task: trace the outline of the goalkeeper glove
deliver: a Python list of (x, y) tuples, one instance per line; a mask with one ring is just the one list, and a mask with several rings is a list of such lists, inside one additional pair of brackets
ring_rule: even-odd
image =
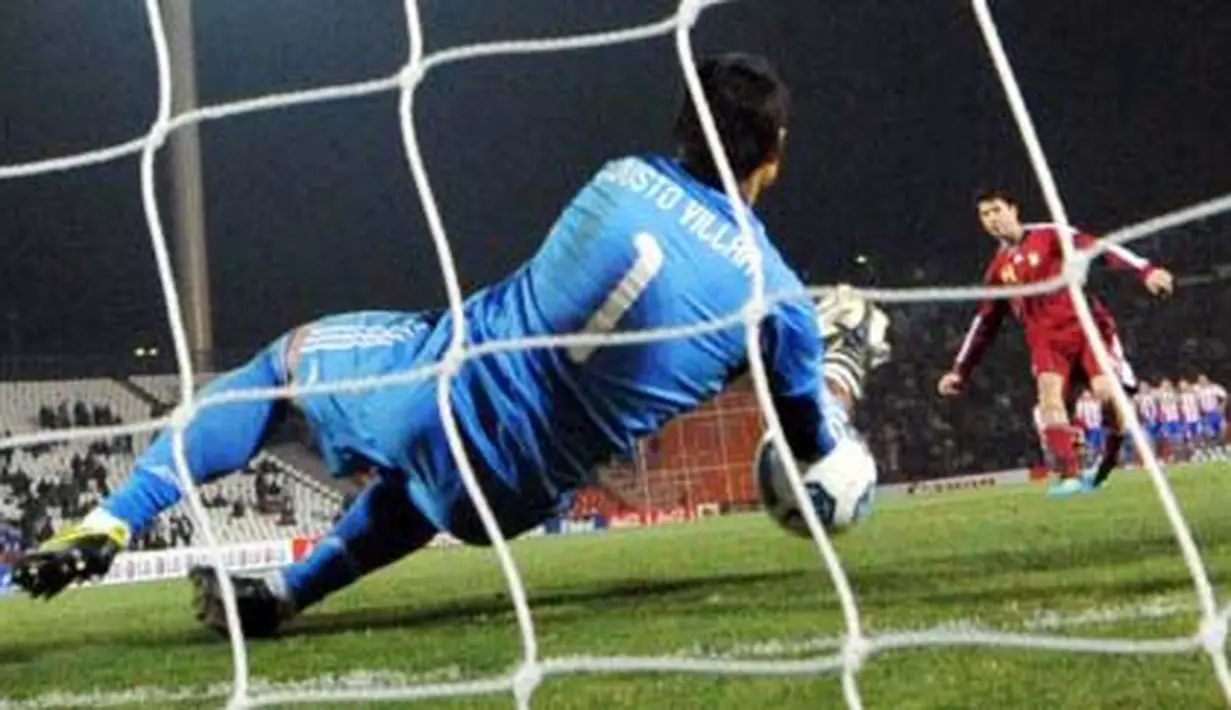
[(887, 338), (890, 321), (884, 312), (861, 296), (849, 285), (841, 285), (817, 301), (815, 305), (819, 330), (825, 345), (824, 376), (841, 384), (855, 400), (862, 399), (864, 382), (868, 373), (889, 361), (892, 352)]
[(36, 598), (42, 597), (50, 599), (72, 583), (79, 583), (104, 576), (109, 570), (116, 555), (128, 545), (129, 531), (126, 525), (103, 511), (96, 511), (79, 524), (66, 527), (33, 551), (25, 554), (15, 564), (12, 571), (12, 582)]

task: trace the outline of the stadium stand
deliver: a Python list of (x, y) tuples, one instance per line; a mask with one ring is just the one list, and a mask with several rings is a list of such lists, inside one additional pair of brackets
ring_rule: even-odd
[[(109, 441), (78, 441), (0, 452), (0, 523), (19, 530), (27, 545), (46, 539), (66, 520), (81, 517), (128, 473), (136, 453), (150, 441), (147, 436), (119, 437)], [(339, 511), (343, 496), (269, 452), (262, 452), (240, 475), (223, 478), (202, 487), (203, 499), (223, 542), (278, 539), (318, 533), (328, 527)], [(147, 378), (155, 400), (139, 397), (125, 384), (105, 379), (0, 383), (0, 430), (18, 433), (60, 428), (113, 424), (146, 419), (174, 405), (175, 379), (171, 378)], [(193, 526), (185, 510), (178, 506), (134, 542), (137, 549), (155, 549), (193, 542)]]

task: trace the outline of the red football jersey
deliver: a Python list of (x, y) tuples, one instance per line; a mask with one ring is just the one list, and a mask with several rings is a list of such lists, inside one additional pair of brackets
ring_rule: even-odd
[[(976, 314), (955, 360), (953, 371), (965, 377), (973, 370), (996, 335), (1006, 313), (1011, 312), (1023, 326), (1028, 344), (1031, 349), (1053, 337), (1068, 337), (1081, 328), (1068, 290), (1062, 289), (1041, 295), (1010, 299), (985, 300), (979, 303)], [(1015, 244), (1003, 243), (993, 257), (985, 273), (985, 283), (992, 286), (1017, 285), (1042, 282), (1061, 276), (1064, 259), (1058, 230), (1054, 224), (1025, 225), (1025, 233), (1021, 241)], [(1113, 268), (1135, 271), (1143, 280), (1154, 268), (1148, 260), (1120, 246), (1115, 246), (1102, 254)], [(1090, 296), (1089, 301), (1095, 319), (1103, 328), (1115, 329), (1111, 314), (1097, 298)], [(1075, 248), (1088, 249), (1098, 240), (1089, 234), (1079, 232), (1074, 237)]]

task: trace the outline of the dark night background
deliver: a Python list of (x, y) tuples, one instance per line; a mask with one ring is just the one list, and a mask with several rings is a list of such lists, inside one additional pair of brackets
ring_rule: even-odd
[[(991, 246), (977, 228), (970, 199), (978, 186), (1004, 185), (1021, 193), (1029, 218), (1047, 217), (968, 3), (951, 0), (780, 1), (735, 3), (705, 12), (693, 36), (699, 51), (752, 50), (772, 57), (792, 85), (794, 103), (785, 179), (759, 206), (785, 252), (812, 284), (847, 279), (889, 287), (976, 282)], [(210, 122), (201, 128), (217, 347), (245, 353), (297, 322), (328, 312), (375, 307), (418, 309), (445, 304), (437, 264), (402, 152), (394, 94)], [(1097, 233), (1231, 191), (1231, 4), (1221, 0), (1168, 3), (1037, 0), (1005, 0), (992, 4), (1074, 222)], [(650, 148), (666, 149), (681, 82), (672, 37), (572, 54), (474, 60), (432, 73), (418, 91), (417, 118), (425, 158), (468, 292), (505, 274), (533, 251), (560, 208), (589, 173), (610, 156)], [(105, 165), (0, 184), (0, 348), (6, 357), (125, 355), (138, 345), (170, 345), (139, 194), (136, 156)], [(155, 65), (141, 1), (5, 0), (0, 12), (0, 163), (23, 162), (127, 140), (144, 132), (156, 109)], [(382, 76), (397, 69), (407, 50), (401, 3), (393, 0), (213, 0), (195, 3), (201, 103)], [(428, 51), (477, 41), (559, 35), (650, 21), (674, 11), (671, 1), (425, 0), (421, 4)], [(948, 362), (970, 305), (897, 309), (899, 368), (877, 385), (889, 392), (927, 391)], [(1231, 219), (1216, 218), (1137, 245), (1186, 277), (1230, 259)], [(1202, 285), (1170, 306), (1118, 304), (1132, 347), (1159, 327), (1216, 329), (1211, 317), (1180, 317), (1202, 306), (1216, 316), (1224, 290)], [(1187, 357), (1183, 337), (1160, 339), (1143, 356), (1147, 376)], [(1017, 345), (1005, 345), (987, 377), (1025, 377)], [(1221, 368), (1223, 351), (1197, 348), (1201, 368)], [(1099, 279), (1099, 287), (1139, 294), (1129, 279)], [(857, 253), (870, 257), (869, 268), (853, 264)]]

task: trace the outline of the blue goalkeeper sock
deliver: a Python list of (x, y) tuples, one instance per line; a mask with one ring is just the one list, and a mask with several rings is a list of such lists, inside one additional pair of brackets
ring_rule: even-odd
[[(266, 434), (276, 402), (269, 400), (224, 403), (200, 409), (184, 432), (185, 457), (195, 482), (200, 483), (243, 468), (255, 454)], [(157, 515), (177, 502), (181, 496), (179, 480), (172, 452), (172, 436), (169, 428), (160, 433), (135, 463), (130, 476), (102, 503), (101, 508), (128, 524), (132, 535), (144, 529)], [(280, 359), (281, 343), (280, 339), (243, 366), (215, 379), (202, 391), (202, 395), (255, 388), (279, 386), (285, 380)]]
[(413, 505), (408, 496), (404, 478), (397, 473), (384, 472), (373, 478), (327, 536), (321, 539), (307, 559), (290, 565), (281, 573), (297, 609), (301, 610), (373, 571), (397, 560), (423, 547), (436, 535), (438, 529)]

